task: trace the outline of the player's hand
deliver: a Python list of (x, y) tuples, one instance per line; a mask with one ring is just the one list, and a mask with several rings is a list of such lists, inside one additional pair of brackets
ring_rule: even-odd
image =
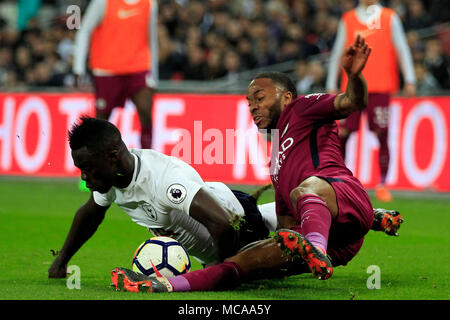
[(342, 60), (342, 66), (349, 77), (350, 76), (356, 76), (360, 74), (364, 67), (367, 61), (372, 49), (366, 43), (364, 38), (357, 34), (357, 36), (354, 43), (350, 46), (345, 49)]
[(48, 270), (48, 277), (51, 278), (65, 278), (67, 274), (67, 265), (63, 263), (61, 263), (60, 259), (57, 257), (52, 264)]
[(336, 89), (329, 89), (328, 91), (327, 89), (327, 93), (332, 94), (337, 94), (340, 92)]
[(415, 84), (411, 83), (406, 83), (404, 84), (403, 93), (405, 97), (411, 97), (415, 96), (416, 92), (416, 89)]

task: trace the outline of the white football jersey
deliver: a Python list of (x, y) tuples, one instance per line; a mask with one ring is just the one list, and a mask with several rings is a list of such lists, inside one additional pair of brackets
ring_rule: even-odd
[(214, 263), (218, 262), (218, 254), (212, 237), (206, 227), (189, 215), (190, 205), (197, 192), (202, 188), (207, 191), (213, 196), (225, 207), (239, 216), (244, 216), (244, 209), (232, 192), (226, 185), (220, 182), (204, 182), (196, 170), (186, 163), (179, 159), (171, 157), (150, 149), (130, 149), (135, 159), (135, 168), (131, 183), (124, 189), (113, 187), (106, 193), (93, 192), (93, 196), (96, 203), (101, 206), (108, 206), (115, 203), (127, 213), (134, 222), (150, 229), (154, 235), (164, 235), (172, 237), (181, 243), (191, 255), (204, 264)]

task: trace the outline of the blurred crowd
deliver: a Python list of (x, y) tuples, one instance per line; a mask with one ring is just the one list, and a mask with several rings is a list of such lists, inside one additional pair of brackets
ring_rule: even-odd
[[(330, 52), (333, 45), (339, 20), (342, 13), (355, 7), (359, 2), (352, 0), (159, 0), (159, 74), (161, 80), (234, 80), (240, 78), (240, 72), (288, 61), (295, 61), (295, 75), (300, 93), (323, 91), (328, 67), (323, 59), (314, 59)], [(17, 15), (17, 2), (7, 0), (0, 3), (0, 87), (17, 88), (23, 86), (48, 86), (69, 87), (73, 85), (72, 65), (75, 30), (69, 30), (66, 25), (66, 9), (69, 4), (79, 4), (82, 13), (88, 1), (41, 0), (37, 16), (31, 17), (24, 22), (20, 19), (12, 19), (11, 15)], [(413, 56), (417, 81), (417, 92), (422, 95), (433, 94), (450, 89), (449, 75), (450, 29), (429, 28), (450, 21), (447, 0), (422, 1), (418, 0), (391, 0), (379, 2), (394, 9), (401, 18)], [(42, 10), (47, 13), (43, 17)]]

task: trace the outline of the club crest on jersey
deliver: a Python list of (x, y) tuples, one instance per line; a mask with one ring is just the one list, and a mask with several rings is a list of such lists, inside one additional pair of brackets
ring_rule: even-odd
[(183, 186), (179, 184), (171, 184), (167, 190), (167, 196), (170, 201), (176, 204), (180, 203), (186, 198), (187, 192), (184, 186)]
[(153, 206), (147, 203), (145, 203), (141, 205), (144, 211), (151, 220), (156, 221), (157, 221), (158, 217), (156, 211), (153, 207)]

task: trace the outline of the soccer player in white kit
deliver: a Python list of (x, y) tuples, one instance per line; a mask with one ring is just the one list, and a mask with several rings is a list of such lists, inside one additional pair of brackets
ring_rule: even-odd
[[(94, 201), (101, 206), (108, 207), (114, 202), (127, 213), (134, 222), (147, 228), (156, 236), (169, 236), (182, 243), (188, 252), (203, 264), (219, 263), (218, 252), (211, 234), (203, 224), (189, 215), (191, 204), (194, 197), (201, 188), (217, 200), (224, 208), (240, 217), (244, 217), (244, 208), (230, 189), (224, 184), (220, 182), (204, 182), (198, 173), (191, 166), (175, 157), (171, 157), (150, 149), (129, 149), (135, 160), (135, 168), (131, 182), (127, 187), (123, 189), (112, 187), (107, 193), (93, 192)], [(275, 203), (257, 206), (276, 222)], [(270, 229), (274, 231), (276, 226)]]
[(155, 235), (166, 235), (178, 240), (192, 256), (205, 265), (215, 264), (232, 255), (248, 243), (268, 237), (269, 231), (275, 231), (277, 223), (274, 203), (258, 206), (255, 199), (242, 192), (233, 192), (222, 182), (204, 182), (198, 173), (186, 163), (176, 158), (165, 155), (150, 149), (127, 149), (117, 128), (108, 121), (84, 117), (79, 124), (74, 125), (68, 136), (74, 163), (81, 171), (81, 177), (92, 192), (88, 201), (78, 209), (63, 247), (49, 269), (49, 277), (54, 278), (66, 277), (66, 264), (78, 250), (95, 232), (102, 221), (108, 208), (115, 203), (127, 213), (134, 222), (147, 228)]

